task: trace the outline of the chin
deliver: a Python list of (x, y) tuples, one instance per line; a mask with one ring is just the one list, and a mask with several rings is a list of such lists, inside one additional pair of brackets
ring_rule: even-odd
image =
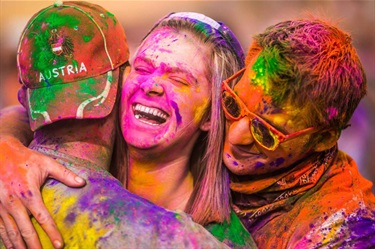
[(124, 136), (125, 142), (130, 146), (141, 149), (148, 149), (152, 148), (156, 146), (161, 142), (162, 142), (162, 136), (155, 135), (145, 132), (143, 132), (139, 130), (132, 130), (130, 129)]

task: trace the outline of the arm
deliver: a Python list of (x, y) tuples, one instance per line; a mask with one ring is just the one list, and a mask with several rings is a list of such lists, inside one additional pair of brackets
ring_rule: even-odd
[(41, 248), (40, 242), (33, 226), (30, 220), (29, 213), (33, 215), (38, 222), (52, 241), (56, 242), (55, 247), (60, 247), (58, 244), (62, 245), (62, 237), (44, 204), (41, 197), (40, 188), (47, 178), (53, 178), (62, 182), (71, 187), (79, 187), (84, 185), (84, 181), (75, 174), (58, 163), (54, 160), (48, 157), (29, 149), (25, 146), (29, 144), (33, 136), (28, 124), (28, 119), (26, 111), (22, 106), (13, 106), (0, 110), (0, 190), (0, 235), (5, 245), (10, 248), (13, 244), (16, 248), (25, 248), (25, 244), (31, 248)]

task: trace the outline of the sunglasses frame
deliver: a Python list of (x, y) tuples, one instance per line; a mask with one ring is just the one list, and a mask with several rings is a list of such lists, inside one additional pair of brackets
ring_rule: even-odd
[[(314, 127), (310, 127), (287, 135), (278, 130), (270, 124), (256, 114), (250, 111), (245, 104), (235, 92), (230, 88), (229, 84), (231, 81), (239, 77), (247, 68), (243, 68), (237, 72), (227, 79), (222, 82), (221, 97), (222, 108), (223, 108), (226, 118), (230, 120), (237, 121), (247, 116), (249, 117), (249, 129), (255, 141), (263, 148), (269, 151), (274, 151), (280, 144), (284, 142), (295, 138), (299, 136), (310, 134), (318, 131), (318, 128)], [(254, 135), (251, 128), (252, 122), (256, 117), (265, 127), (271, 131), (273, 135), (277, 138), (275, 145), (271, 148), (269, 148), (259, 142)], [(233, 117), (228, 111), (224, 103), (223, 94), (224, 92), (228, 92), (236, 101), (240, 108), (240, 114), (238, 118)]]

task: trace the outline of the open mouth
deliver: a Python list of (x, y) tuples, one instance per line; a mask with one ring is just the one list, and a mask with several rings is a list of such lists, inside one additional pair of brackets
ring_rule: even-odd
[(144, 106), (140, 104), (134, 104), (133, 107), (135, 118), (144, 123), (152, 125), (160, 125), (166, 122), (166, 121), (169, 116), (168, 114), (161, 110), (157, 108), (150, 107)]

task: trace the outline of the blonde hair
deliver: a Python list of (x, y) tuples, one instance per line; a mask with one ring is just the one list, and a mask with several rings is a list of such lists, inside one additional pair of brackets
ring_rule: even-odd
[[(194, 188), (184, 211), (192, 216), (193, 220), (201, 225), (205, 225), (212, 222), (222, 222), (225, 220), (229, 222), (230, 210), (230, 195), (229, 176), (226, 168), (222, 163), (222, 155), (223, 147), (225, 122), (221, 107), (221, 84), (223, 80), (229, 77), (243, 66), (243, 53), (242, 48), (237, 40), (229, 29), (223, 23), (217, 23), (226, 33), (221, 32), (208, 23), (203, 22), (186, 16), (182, 17), (177, 13), (161, 19), (151, 30), (144, 39), (154, 31), (160, 27), (169, 27), (178, 31), (185, 31), (190, 32), (196, 36), (203, 44), (207, 44), (211, 50), (211, 57), (208, 65), (209, 78), (212, 85), (211, 103), (207, 109), (202, 121), (210, 120), (210, 128), (208, 132), (202, 132), (199, 137), (193, 148), (190, 159), (190, 169), (193, 175), (194, 181)], [(128, 159), (127, 146), (123, 139), (121, 131), (118, 125), (118, 131), (116, 141), (116, 157), (111, 171), (126, 187), (127, 179)]]

